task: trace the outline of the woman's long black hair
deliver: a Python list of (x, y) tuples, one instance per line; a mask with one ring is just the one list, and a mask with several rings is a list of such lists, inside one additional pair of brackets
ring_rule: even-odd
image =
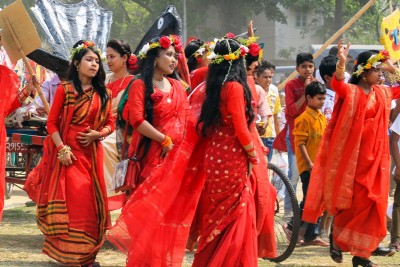
[[(153, 102), (151, 96), (154, 92), (153, 83), (153, 79), (155, 64), (155, 59), (159, 56), (161, 51), (166, 49), (158, 47), (153, 49), (148, 50), (145, 57), (139, 61), (139, 67), (141, 78), (145, 86), (144, 104), (145, 118), (146, 121), (153, 125)], [(141, 158), (143, 158), (147, 153), (150, 147), (151, 139), (145, 136), (139, 145), (138, 151), (139, 149), (144, 146), (144, 149)], [(161, 38), (157, 38), (150, 41), (150, 43), (158, 41)], [(171, 75), (174, 76), (174, 73)]]
[[(69, 65), (68, 72), (68, 80), (72, 81), (73, 85), (80, 96), (83, 95), (83, 91), (82, 86), (78, 73), (77, 66), (81, 61), (84, 56), (89, 50), (93, 52), (98, 56), (99, 62), (99, 68), (97, 73), (92, 79), (92, 84), (93, 88), (99, 95), (102, 103), (101, 107), (101, 111), (104, 111), (107, 105), (109, 98), (105, 84), (105, 77), (106, 77), (103, 65), (101, 60), (101, 56), (97, 50), (91, 46), (89, 46), (86, 48), (81, 50), (73, 56)], [(85, 42), (84, 40), (79, 40), (73, 47), (75, 48)]]
[(195, 53), (203, 44), (204, 46), (204, 41), (203, 41), (199, 39), (195, 39), (190, 42), (189, 43), (185, 48), (184, 50), (186, 59), (187, 59), (187, 63), (189, 71), (190, 72), (198, 68), (198, 62), (196, 56), (195, 58)]
[[(357, 67), (360, 63), (363, 66), (367, 63), (369, 58), (374, 55), (379, 53), (379, 51), (372, 50), (368, 50), (359, 54), (357, 58), (357, 62), (354, 67), (353, 72), (349, 81), (350, 84), (355, 84), (355, 85), (359, 83), (363, 76), (363, 74), (362, 74), (358, 76), (353, 73), (357, 71)], [(367, 70), (364, 70), (364, 73), (371, 71), (371, 69)]]
[[(202, 122), (201, 133), (204, 137), (211, 132), (208, 130), (214, 127), (220, 125), (221, 121), (220, 104), (220, 95), (224, 82), (236, 81), (243, 86), (244, 94), (244, 98), (246, 109), (245, 111), (248, 125), (249, 127), (255, 116), (251, 103), (252, 97), (250, 89), (247, 83), (245, 64), (242, 56), (239, 59), (231, 61), (231, 67), (229, 61), (224, 60), (218, 64), (210, 64), (209, 67), (206, 83), (206, 97), (203, 103), (201, 113), (197, 125), (198, 128)], [(239, 49), (240, 45), (235, 39), (225, 39), (219, 41), (215, 46), (214, 53), (218, 55), (226, 55)]]

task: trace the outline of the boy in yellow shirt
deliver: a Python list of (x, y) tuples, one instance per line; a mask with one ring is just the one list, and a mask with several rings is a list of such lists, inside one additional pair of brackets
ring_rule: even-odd
[[(300, 116), (295, 119), (295, 124), (293, 132), (294, 137), (296, 161), (302, 184), (303, 199), (300, 205), (301, 213), (304, 207), (310, 177), (316, 155), (321, 141), (322, 135), (326, 126), (326, 118), (320, 110), (323, 107), (326, 96), (326, 91), (323, 85), (319, 82), (316, 81), (309, 83), (305, 89), (305, 95), (307, 102), (307, 106), (305, 111)], [(304, 245), (312, 245), (329, 246), (329, 243), (318, 237), (319, 233), (318, 224), (308, 224), (304, 236)]]

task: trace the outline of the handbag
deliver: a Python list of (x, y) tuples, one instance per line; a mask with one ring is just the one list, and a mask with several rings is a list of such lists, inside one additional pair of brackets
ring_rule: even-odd
[(121, 154), (123, 158), (120, 162), (116, 164), (115, 169), (113, 181), (112, 188), (111, 190), (115, 190), (116, 193), (121, 192), (131, 191), (135, 189), (139, 182), (140, 171), (141, 171), (140, 163), (137, 157), (137, 151), (140, 140), (140, 138), (138, 138), (134, 154), (135, 155), (131, 158), (126, 159), (127, 155), (125, 152), (127, 145), (127, 138), (129, 122), (128, 120), (125, 127), (124, 138)]

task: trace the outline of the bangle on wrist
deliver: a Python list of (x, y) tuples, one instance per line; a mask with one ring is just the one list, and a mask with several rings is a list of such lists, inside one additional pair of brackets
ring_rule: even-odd
[(251, 148), (247, 150), (247, 149), (244, 150), (248, 153), (255, 151), (255, 145), (253, 144)]
[(339, 70), (340, 70), (344, 71), (345, 69), (345, 67), (344, 66), (340, 66), (338, 62), (336, 65), (336, 69)]
[(58, 155), (57, 158), (60, 159), (66, 154), (71, 151), (71, 148), (69, 146), (65, 145), (58, 151)]
[(60, 151), (64, 146), (64, 144), (62, 143), (58, 146), (57, 147), (57, 151)]
[(248, 158), (251, 164), (255, 165), (259, 164), (260, 161), (258, 157), (256, 156), (254, 157), (248, 156)]
[(160, 142), (161, 146), (166, 147), (171, 145), (172, 144), (172, 140), (169, 136), (165, 135), (164, 139), (161, 143)]

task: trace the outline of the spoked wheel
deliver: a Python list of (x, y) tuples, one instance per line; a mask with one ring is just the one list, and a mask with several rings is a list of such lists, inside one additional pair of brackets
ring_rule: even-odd
[[(274, 218), (275, 222), (274, 228), (276, 241), (276, 257), (267, 259), (274, 262), (281, 262), (287, 259), (292, 253), (296, 245), (300, 228), (300, 211), (295, 192), (287, 176), (275, 165), (268, 162), (269, 176), (271, 183), (277, 190), (277, 195), (275, 203), (275, 214)], [(287, 230), (287, 225), (291, 218), (285, 217), (284, 210), (284, 199), (289, 197), (292, 205), (293, 223), (292, 231)]]

